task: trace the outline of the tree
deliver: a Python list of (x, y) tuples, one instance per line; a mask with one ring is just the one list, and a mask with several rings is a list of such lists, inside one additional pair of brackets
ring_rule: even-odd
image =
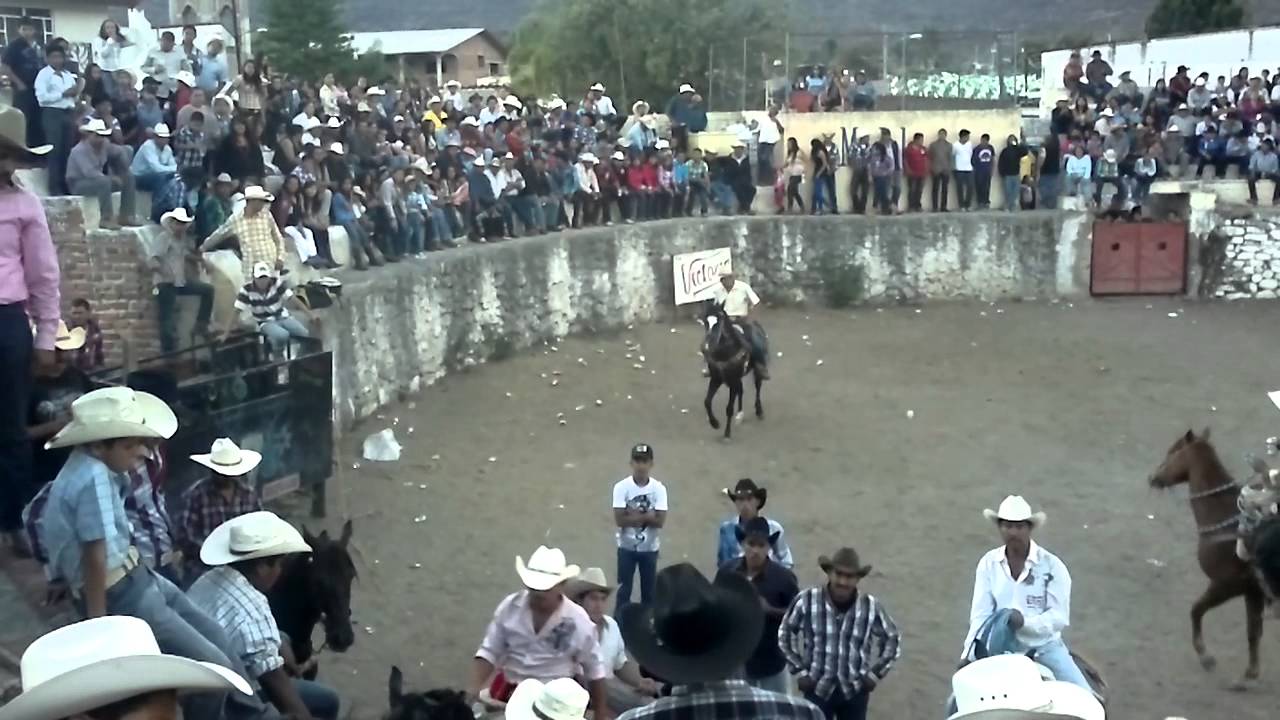
[[(761, 58), (778, 58), (784, 42), (785, 10), (782, 3), (765, 0), (704, 0), (695, 7), (686, 0), (543, 0), (516, 29), (509, 58), (515, 86), (544, 96), (552, 92), (576, 98), (593, 82), (603, 82), (623, 113), (634, 99), (646, 99), (655, 110), (661, 110), (680, 83), (689, 82), (720, 109), (739, 106), (744, 83), (750, 99), (760, 94), (767, 64)], [(709, 94), (712, 81), (715, 87), (714, 98)], [(744, 37), (748, 56), (744, 65)]]
[(1242, 27), (1245, 23), (1247, 14), (1244, 6), (1237, 0), (1160, 0), (1147, 19), (1146, 30), (1148, 37), (1154, 38), (1180, 34), (1197, 33)]
[(344, 34), (341, 16), (341, 0), (308, 0), (303, 13), (297, 0), (265, 0), (266, 27), (259, 40), (261, 48), (274, 71), (309, 80), (319, 80), (326, 73), (333, 72), (348, 82), (363, 74), (375, 82), (386, 74), (386, 65), (380, 53), (374, 52), (358, 55), (352, 48), (349, 35)]

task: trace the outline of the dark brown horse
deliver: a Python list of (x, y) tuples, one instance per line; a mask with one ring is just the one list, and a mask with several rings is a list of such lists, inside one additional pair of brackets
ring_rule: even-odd
[[(710, 425), (717, 430), (720, 426), (712, 407), (715, 396), (722, 385), (728, 385), (729, 395), (726, 411), (724, 438), (730, 438), (736, 407), (737, 419), (741, 420), (744, 394), (744, 378), (749, 374), (754, 378), (755, 394), (755, 413), (758, 419), (764, 417), (761, 395), (762, 379), (755, 369), (750, 338), (727, 316), (721, 305), (712, 304), (706, 316), (708, 327), (701, 350), (707, 365), (708, 375), (708, 385), (704, 405)], [(758, 324), (753, 331), (763, 333)]]
[[(347, 650), (354, 642), (350, 605), (351, 587), (357, 575), (348, 547), (352, 534), (352, 524), (349, 519), (343, 526), (341, 536), (335, 540), (325, 531), (314, 537), (303, 527), (304, 540), (313, 548), (311, 554), (298, 554), (289, 558), (279, 580), (269, 595), (269, 601), (279, 629), (288, 636), (297, 664), (304, 664), (315, 652), (311, 636), (316, 623), (324, 622), (325, 646), (339, 652)], [(308, 679), (314, 678), (314, 670), (308, 673)]]
[(1260, 672), (1259, 645), (1261, 636), (1265, 596), (1250, 565), (1236, 557), (1235, 546), (1239, 516), (1237, 503), (1240, 487), (1224, 467), (1209, 440), (1209, 430), (1205, 429), (1199, 436), (1189, 430), (1172, 445), (1162, 463), (1148, 481), (1153, 488), (1168, 488), (1184, 483), (1188, 485), (1190, 502), (1198, 533), (1198, 561), (1210, 584), (1191, 607), (1192, 643), (1204, 670), (1214, 670), (1217, 661), (1206, 649), (1202, 634), (1202, 619), (1207, 612), (1237, 597), (1245, 597), (1249, 662), (1242, 677), (1233, 685), (1233, 689), (1246, 689), (1257, 681)]
[(471, 707), (467, 704), (465, 692), (449, 689), (437, 689), (424, 692), (405, 692), (403, 686), (403, 675), (398, 667), (393, 666), (390, 673), (388, 685), (389, 698), (389, 710), (384, 716), (384, 720), (475, 720)]

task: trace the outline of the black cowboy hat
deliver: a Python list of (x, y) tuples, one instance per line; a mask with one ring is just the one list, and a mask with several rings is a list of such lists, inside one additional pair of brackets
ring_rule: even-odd
[(818, 562), (822, 570), (829, 573), (834, 568), (839, 569), (858, 577), (864, 577), (872, 571), (872, 565), (862, 565), (857, 552), (852, 547), (839, 548), (832, 556), (820, 556)]
[(679, 684), (714, 681), (731, 677), (753, 652), (760, 639), (764, 618), (759, 599), (751, 582), (739, 573), (724, 573), (712, 584), (689, 562), (663, 568), (657, 575), (652, 606), (629, 604), (622, 609), (619, 618), (624, 644), (641, 666), (661, 678)]
[(732, 489), (728, 488), (724, 489), (725, 494), (730, 500), (734, 500), (744, 497), (755, 497), (759, 503), (759, 509), (763, 509), (767, 501), (768, 489), (759, 487), (749, 478), (743, 478), (738, 481)]
[(735, 524), (734, 531), (737, 540), (740, 544), (749, 537), (757, 536), (766, 540), (770, 546), (775, 545), (782, 532), (770, 532), (771, 528), (767, 519), (759, 516), (744, 523)]

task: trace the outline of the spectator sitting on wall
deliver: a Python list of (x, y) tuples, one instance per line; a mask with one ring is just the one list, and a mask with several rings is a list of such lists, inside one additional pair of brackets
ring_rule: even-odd
[(234, 323), (239, 319), (242, 323), (254, 326), (268, 341), (273, 351), (277, 353), (283, 349), (292, 338), (308, 338), (310, 334), (306, 326), (291, 314), (285, 305), (292, 304), (298, 312), (307, 313), (307, 308), (295, 297), (286, 280), (273, 271), (268, 263), (258, 262), (253, 267), (251, 280), (242, 287), (237, 295), (234, 305), (240, 317), (230, 317), (222, 335), (224, 341), (230, 334)]
[(148, 255), (148, 263), (152, 272), (159, 320), (161, 348), (166, 354), (179, 348), (176, 321), (176, 309), (178, 296), (198, 297), (199, 305), (193, 331), (193, 341), (210, 339), (209, 325), (215, 289), (207, 283), (188, 278), (188, 264), (194, 262), (207, 263), (202, 254), (196, 252), (188, 233), (194, 219), (184, 207), (164, 214), (161, 219), (162, 230), (154, 239)]
[[(101, 219), (100, 226), (109, 229), (117, 229), (122, 226), (139, 226), (135, 218), (135, 184), (123, 153), (116, 152), (108, 139), (111, 133), (101, 120), (93, 119), (80, 128), (80, 141), (70, 152), (67, 170), (67, 184), (73, 194), (98, 198)], [(119, 215), (114, 212), (112, 196), (113, 192), (121, 192), (121, 205)]]
[(83, 328), (85, 332), (85, 342), (77, 351), (75, 359), (75, 366), (86, 373), (102, 368), (105, 362), (104, 338), (99, 321), (94, 314), (90, 302), (84, 298), (77, 298), (72, 301), (69, 327), (72, 329)]
[(1072, 51), (1063, 72), (1063, 85), (1068, 94), (1073, 97), (1082, 93), (1082, 85), (1081, 80), (1084, 75), (1084, 70), (1080, 53), (1077, 51)]
[(150, 139), (144, 142), (133, 159), (131, 170), (137, 188), (149, 193), (155, 193), (164, 187), (177, 172), (178, 168), (170, 143), (172, 134), (167, 124), (159, 123), (150, 130)]
[(874, 84), (868, 79), (865, 71), (859, 69), (854, 77), (854, 81), (849, 91), (851, 99), (852, 110), (874, 110), (878, 92)]
[(1092, 59), (1085, 68), (1085, 74), (1088, 84), (1087, 93), (1096, 100), (1103, 100), (1112, 87), (1107, 78), (1114, 73), (1112, 68), (1102, 57), (1101, 51), (1095, 49), (1092, 54)]
[(1259, 149), (1254, 152), (1249, 162), (1248, 184), (1250, 195), (1250, 204), (1254, 205), (1258, 204), (1257, 191), (1257, 181), (1262, 180), (1271, 180), (1274, 185), (1272, 200), (1273, 205), (1280, 201), (1280, 155), (1276, 154), (1274, 142), (1269, 139), (1262, 143)]

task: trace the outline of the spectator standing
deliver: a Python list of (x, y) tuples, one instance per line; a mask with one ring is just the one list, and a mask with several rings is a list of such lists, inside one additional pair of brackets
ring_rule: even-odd
[(652, 603), (660, 544), (660, 530), (664, 526), (668, 510), (668, 497), (665, 485), (649, 475), (654, 463), (654, 450), (649, 444), (640, 443), (631, 448), (631, 473), (614, 485), (612, 505), (617, 534), (618, 591), (616, 611), (630, 603), (633, 578), (637, 572), (640, 577), (640, 603), (647, 606)]
[(1085, 74), (1088, 84), (1086, 91), (1095, 101), (1101, 101), (1112, 90), (1107, 78), (1113, 74), (1113, 68), (1102, 57), (1101, 51), (1094, 50), (1090, 61), (1085, 68)]
[(161, 218), (161, 232), (154, 237), (148, 256), (149, 263), (152, 270), (159, 321), (162, 352), (169, 353), (179, 348), (176, 320), (177, 299), (182, 296), (197, 297), (199, 304), (193, 332), (193, 341), (209, 339), (209, 325), (214, 297), (214, 288), (207, 283), (188, 278), (188, 263), (203, 262), (203, 256), (196, 252), (188, 232), (194, 220), (184, 207), (163, 214)]
[(749, 157), (747, 155), (746, 143), (741, 140), (733, 141), (731, 156), (725, 160), (726, 183), (731, 189), (736, 200), (736, 212), (744, 214), (753, 214), (752, 205), (757, 191)]
[(150, 139), (144, 142), (133, 159), (131, 170), (136, 186), (145, 192), (156, 194), (170, 181), (179, 169), (170, 142), (172, 135), (170, 128), (162, 122), (151, 128)]
[(112, 96), (118, 95), (115, 80), (116, 73), (127, 68), (123, 66), (122, 51), (134, 44), (114, 20), (109, 19), (102, 22), (98, 33), (93, 39), (91, 45), (93, 62), (99, 66), (103, 73), (103, 80), (105, 93)]
[(192, 25), (188, 24), (183, 26), (182, 30), (183, 38), (180, 48), (186, 60), (185, 69), (194, 76), (192, 86), (195, 86), (194, 78), (198, 78), (202, 72), (206, 56), (204, 52), (196, 44), (197, 29)]
[(694, 105), (693, 98), (696, 89), (690, 84), (684, 83), (679, 86), (677, 94), (669, 101), (666, 112), (671, 122), (671, 133), (674, 146), (677, 151), (689, 151), (688, 137), (691, 130), (690, 126), (694, 121)]
[(1044, 137), (1039, 153), (1038, 184), (1039, 206), (1048, 209), (1056, 209), (1058, 196), (1061, 189), (1062, 145), (1057, 136), (1052, 134)]
[(57, 365), (55, 345), (60, 317), (60, 278), (57, 257), (42, 203), (36, 195), (16, 184), (14, 173), (18, 168), (36, 166), (52, 149), (48, 146), (28, 148), (25, 116), (16, 108), (0, 108), (0, 374), (0, 500), (0, 537), (7, 541), (13, 554), (28, 558), (31, 553), (21, 532), (21, 510), (35, 490), (31, 481), (31, 450), (26, 428), (30, 390), (29, 373), (33, 365), (48, 371)]
[(285, 245), (281, 231), (266, 208), (276, 198), (259, 186), (248, 186), (244, 192), (245, 208), (233, 214), (203, 242), (200, 248), (203, 253), (213, 250), (225, 239), (234, 236), (238, 238), (244, 275), (251, 278), (257, 264), (262, 263), (277, 270), (283, 269)]
[(871, 157), (868, 170), (871, 178), (873, 189), (875, 210), (882, 215), (892, 215), (892, 209), (890, 197), (890, 185), (894, 171), (894, 165), (883, 142), (876, 142), (871, 147)]
[(84, 330), (85, 342), (77, 351), (74, 363), (77, 368), (85, 373), (92, 372), (103, 367), (105, 363), (104, 339), (99, 321), (94, 314), (90, 302), (84, 298), (77, 298), (72, 301), (69, 328), (74, 329), (79, 328)]
[(904, 163), (903, 155), (901, 147), (888, 128), (881, 127), (879, 141), (885, 148), (886, 154), (893, 167), (893, 172), (890, 178), (890, 214), (896, 214), (899, 208), (902, 186)]
[(11, 71), (10, 79), (14, 86), (13, 104), (26, 116), (26, 138), (23, 142), (24, 146), (37, 147), (46, 142), (39, 110), (41, 106), (37, 100), (35, 86), (37, 76), (44, 66), (42, 49), (37, 40), (35, 22), (30, 17), (23, 17), (18, 21), (17, 36), (5, 46), (2, 57), (3, 65)]
[(875, 597), (859, 588), (861, 580), (869, 574), (872, 566), (861, 564), (857, 552), (846, 546), (829, 557), (819, 557), (819, 565), (828, 577), (825, 586), (806, 589), (796, 596), (782, 619), (779, 631), (779, 645), (804, 697), (819, 707), (830, 720), (865, 720), (871, 693), (885, 678), (901, 654), (901, 637), (896, 625), (883, 606)]
[(757, 139), (758, 185), (767, 187), (771, 187), (775, 184), (776, 174), (774, 165), (776, 146), (782, 139), (784, 128), (777, 116), (779, 109), (777, 105), (771, 105), (768, 109), (768, 116), (760, 125)]
[(205, 113), (197, 111), (191, 114), (184, 125), (177, 132), (174, 140), (175, 160), (178, 171), (187, 187), (198, 188), (204, 184), (207, 152), (209, 141), (205, 129)]
[(850, 170), (851, 211), (855, 214), (861, 215), (866, 213), (868, 201), (872, 198), (872, 180), (870, 172), (873, 155), (873, 150), (869, 135), (861, 135), (857, 140), (846, 157), (847, 165)]
[(931, 174), (931, 211), (936, 212), (947, 212), (948, 198), (948, 187), (951, 177), (955, 170), (955, 154), (945, 129), (940, 129), (935, 140), (928, 146), (928, 157)]
[(915, 133), (903, 153), (904, 169), (908, 190), (908, 212), (922, 212), (923, 189), (925, 181), (931, 174), (929, 149), (924, 145), (924, 135), (920, 133)]
[[(123, 226), (131, 227), (140, 225), (135, 218), (135, 186), (125, 153), (113, 152), (108, 139), (112, 131), (99, 119), (93, 119), (80, 128), (81, 141), (70, 151), (67, 168), (67, 185), (73, 194), (98, 198), (100, 213), (100, 226), (107, 229), (117, 229)], [(112, 195), (115, 191), (122, 193), (118, 217), (114, 212)]]
[(68, 194), (67, 166), (74, 125), (73, 114), (76, 99), (84, 87), (84, 80), (65, 68), (65, 52), (58, 46), (47, 51), (47, 65), (40, 69), (34, 80), (35, 98), (39, 104), (42, 135), (54, 147), (48, 163), (48, 177), (50, 192), (54, 194)]
[(1016, 135), (1010, 134), (1007, 138), (1005, 147), (1000, 151), (997, 162), (997, 170), (1001, 177), (1004, 203), (1004, 209), (1009, 212), (1014, 211), (1018, 206), (1020, 194), (1021, 162), (1027, 152), (1025, 147), (1020, 143)]
[(973, 177), (976, 194), (976, 205), (978, 209), (990, 209), (990, 191), (996, 157), (996, 152), (990, 141), (990, 134), (982, 133), (979, 143), (973, 150)]
[(1277, 155), (1273, 141), (1269, 140), (1263, 142), (1260, 148), (1254, 152), (1249, 162), (1249, 175), (1248, 183), (1250, 195), (1250, 204), (1258, 204), (1257, 185), (1258, 180), (1271, 180), (1274, 186), (1272, 196), (1272, 205), (1277, 204), (1280, 199), (1280, 155)]
[(177, 78), (180, 71), (192, 72), (192, 68), (185, 52), (175, 45), (175, 35), (170, 31), (165, 31), (161, 34), (158, 47), (152, 49), (144, 60), (143, 70), (159, 83), (156, 96), (165, 100), (177, 91)]
[(200, 70), (196, 73), (198, 86), (210, 97), (214, 97), (229, 80), (229, 70), (222, 40), (215, 38), (208, 43), (206, 53), (201, 64)]
[(1063, 85), (1068, 94), (1073, 97), (1079, 95), (1082, 91), (1082, 86), (1081, 81), (1084, 76), (1084, 69), (1081, 56), (1078, 51), (1072, 51), (1063, 72)]
[(955, 178), (958, 203), (961, 210), (966, 211), (970, 210), (973, 200), (974, 182), (974, 149), (970, 139), (970, 132), (966, 129), (962, 129), (959, 133), (958, 142), (953, 145), (953, 171)]

